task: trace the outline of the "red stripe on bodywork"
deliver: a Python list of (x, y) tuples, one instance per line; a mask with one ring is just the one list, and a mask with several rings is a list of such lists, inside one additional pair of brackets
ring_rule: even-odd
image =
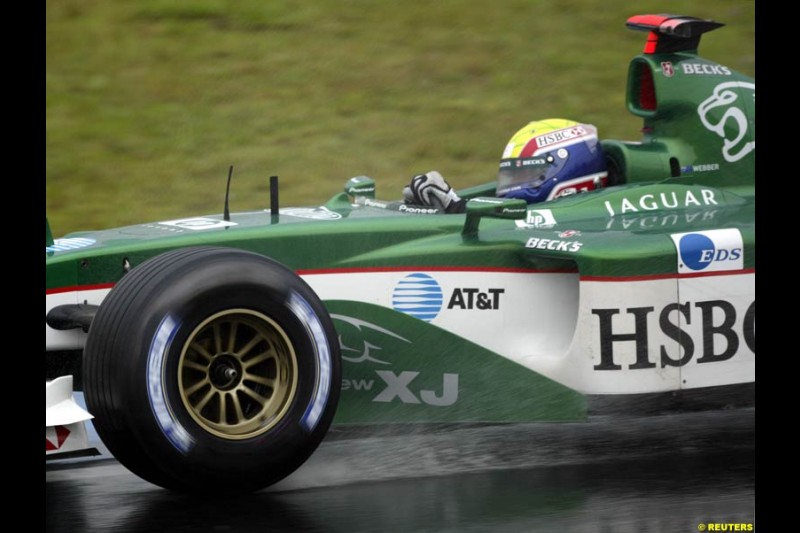
[(297, 270), (297, 275), (340, 274), (363, 273), (400, 272), (406, 271), (423, 272), (429, 271), (438, 272), (487, 272), (510, 273), (576, 273), (577, 269), (545, 269), (523, 268), (487, 267), (473, 267), (465, 266), (461, 267), (443, 266), (393, 266), (389, 267), (362, 267), (331, 269), (319, 269)]
[[(442, 266), (393, 266), (389, 267), (363, 267), (320, 269), (302, 269), (295, 271), (298, 275), (345, 274), (363, 274), (387, 272), (401, 272), (405, 271), (422, 272), (428, 271), (437, 272), (485, 272), (508, 273), (577, 273), (577, 269), (548, 269), (492, 267), (472, 267), (466, 266), (462, 267)], [(62, 287), (45, 290), (47, 295), (70, 292), (75, 292), (113, 288), (115, 283)]]
[(94, 290), (109, 289), (114, 287), (115, 283), (107, 283), (103, 284), (61, 287), (49, 289), (46, 290), (46, 295), (70, 292), (85, 291)]
[[(361, 267), (330, 269), (303, 269), (295, 271), (299, 275), (348, 274), (360, 274), (413, 271), (418, 272), (471, 272), (504, 273), (535, 273), (542, 274), (577, 273), (577, 269), (545, 269), (502, 267), (480, 267), (422, 266), (409, 266), (393, 267)], [(674, 273), (634, 276), (581, 276), (579, 280), (590, 282), (616, 282), (705, 277), (750, 274), (755, 274), (755, 268), (732, 271), (722, 271), (681, 274)], [(46, 294), (55, 294), (69, 292), (76, 292), (114, 288), (114, 283), (91, 285), (63, 287), (46, 290)]]
[(641, 281), (646, 281), (668, 279), (681, 279), (718, 276), (726, 276), (748, 274), (755, 274), (755, 268), (730, 271), (725, 271), (703, 272), (683, 274), (674, 273), (636, 276), (622, 276), (618, 277), (606, 276), (581, 276), (580, 280), (590, 282), (618, 282)]

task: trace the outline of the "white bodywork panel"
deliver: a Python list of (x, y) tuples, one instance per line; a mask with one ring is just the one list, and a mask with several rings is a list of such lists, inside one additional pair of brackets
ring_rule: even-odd
[(46, 455), (53, 455), (82, 450), (89, 448), (85, 422), (93, 418), (90, 414), (76, 403), (73, 396), (73, 376), (63, 376), (46, 383)]

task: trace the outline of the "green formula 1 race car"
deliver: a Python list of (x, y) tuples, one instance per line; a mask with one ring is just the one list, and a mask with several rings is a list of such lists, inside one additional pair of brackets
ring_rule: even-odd
[[(755, 403), (755, 81), (696, 54), (701, 35), (722, 25), (693, 17), (645, 15), (629, 18), (628, 27), (649, 32), (645, 50), (629, 63), (627, 109), (644, 120), (643, 138), (637, 142), (602, 140), (610, 186), (533, 204), (519, 198), (497, 197), (495, 182), (457, 192), (467, 202), (463, 214), (445, 214), (436, 208), (376, 200), (374, 179), (354, 177), (324, 205), (298, 208), (278, 207), (277, 180), (272, 180), (270, 209), (203, 216), (52, 237), (48, 223), (46, 241), (47, 458), (73, 455), (86, 448), (85, 422), (90, 419), (113, 456), (143, 479), (174, 490), (201, 491), (220, 482), (230, 491), (257, 490), (297, 470), (319, 444), (332, 424), (388, 424), (577, 421), (597, 412), (632, 409), (647, 404), (696, 408)], [(88, 412), (73, 402), (73, 387), (84, 391)]]

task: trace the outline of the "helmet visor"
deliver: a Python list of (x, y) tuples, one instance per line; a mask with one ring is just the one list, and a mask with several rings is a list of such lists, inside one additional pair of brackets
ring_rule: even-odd
[(554, 158), (550, 156), (542, 156), (523, 158), (508, 158), (500, 160), (497, 187), (497, 194), (500, 195), (512, 190), (523, 188), (537, 188), (541, 186), (553, 172), (554, 168)]

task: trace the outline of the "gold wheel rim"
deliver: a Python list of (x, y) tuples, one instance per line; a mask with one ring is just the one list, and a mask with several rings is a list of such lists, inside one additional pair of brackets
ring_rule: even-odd
[(192, 418), (206, 431), (223, 439), (238, 440), (255, 437), (269, 430), (283, 418), (296, 393), (297, 385), (297, 360), (293, 345), (285, 332), (275, 321), (260, 313), (245, 309), (232, 309), (213, 314), (196, 327), (184, 344), (178, 364), (178, 380), (181, 400)]

